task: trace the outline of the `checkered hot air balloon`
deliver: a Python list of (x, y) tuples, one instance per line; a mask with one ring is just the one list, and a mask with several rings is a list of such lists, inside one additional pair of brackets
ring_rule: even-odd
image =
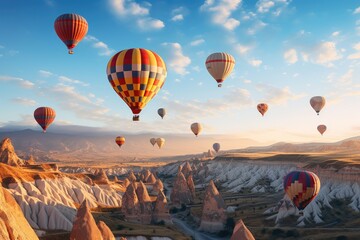
[(151, 99), (154, 98), (163, 85), (167, 74), (166, 65), (162, 58), (154, 52), (146, 49), (138, 48), (134, 48), (121, 51), (115, 54), (109, 61), (107, 67), (107, 74), (109, 82), (115, 91), (128, 106), (134, 114), (133, 120), (138, 122), (140, 113)]
[(56, 114), (55, 110), (49, 107), (38, 107), (34, 112), (34, 117), (36, 121), (42, 128), (44, 133), (45, 133), (48, 127), (54, 120), (56, 116)]
[(125, 138), (123, 136), (119, 136), (117, 137), (116, 137), (115, 141), (117, 145), (121, 148), (121, 147), (125, 142)]
[(321, 186), (320, 181), (318, 177), (315, 173), (308, 171), (293, 171), (284, 177), (284, 188), (285, 192), (292, 201), (296, 207), (300, 210), (300, 215), (302, 212), (311, 201), (316, 197), (319, 192)]
[(218, 87), (222, 87), (222, 83), (231, 72), (232, 72), (235, 65), (235, 60), (233, 56), (227, 53), (221, 52), (217, 52), (219, 53), (214, 53), (208, 56), (205, 63), (207, 69), (211, 76), (217, 81), (218, 85)]
[(64, 43), (67, 46), (69, 54), (73, 54), (73, 48), (84, 38), (87, 33), (88, 29), (88, 24), (85, 18), (77, 14), (63, 14), (58, 17), (55, 21), (54, 26), (56, 32), (58, 36)]

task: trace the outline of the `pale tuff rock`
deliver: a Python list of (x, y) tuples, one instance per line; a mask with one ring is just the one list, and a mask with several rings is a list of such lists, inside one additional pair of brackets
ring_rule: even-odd
[(146, 182), (147, 178), (151, 175), (151, 173), (149, 169), (145, 169), (147, 170), (141, 172), (140, 176), (140, 180), (144, 182)]
[(103, 238), (103, 240), (115, 240), (115, 237), (108, 226), (102, 221), (99, 221), (97, 225), (97, 226), (100, 231)]
[(136, 177), (133, 171), (130, 171), (129, 175), (127, 176), (129, 177), (127, 177), (130, 182), (135, 182), (136, 181)]
[(171, 223), (171, 217), (170, 217), (168, 205), (166, 197), (163, 192), (163, 191), (160, 190), (158, 194), (157, 199), (155, 203), (155, 205), (152, 216), (152, 221), (153, 223), (157, 223), (161, 221), (163, 221), (166, 223)]
[(189, 174), (186, 180), (187, 180), (187, 184), (191, 193), (193, 200), (195, 197), (195, 186), (193, 181), (193, 177), (192, 174)]
[(241, 219), (236, 223), (236, 224), (234, 228), (233, 233), (230, 239), (231, 240), (255, 240), (255, 239), (250, 231), (245, 225)]
[(25, 161), (18, 157), (15, 151), (10, 138), (4, 138), (0, 144), (0, 162), (13, 166), (20, 166), (25, 164)]
[(154, 184), (153, 183), (153, 187), (152, 191), (154, 194), (158, 194), (160, 192), (158, 191), (163, 191), (164, 187), (162, 181), (159, 179), (158, 178)]
[(126, 188), (132, 183), (130, 181), (127, 177), (123, 182), (123, 186)]
[(187, 182), (182, 172), (180, 171), (179, 171), (176, 177), (174, 182), (172, 191), (170, 195), (171, 202), (175, 205), (188, 204), (192, 202), (193, 201), (191, 192), (187, 184)]
[(25, 163), (25, 165), (34, 165), (35, 164), (35, 160), (33, 156), (31, 154), (29, 158)]
[(192, 173), (192, 168), (188, 161), (187, 160), (184, 166), (183, 165), (181, 172), (182, 170), (182, 172), (187, 179), (188, 175)]
[(140, 218), (141, 223), (148, 224), (151, 222), (152, 208), (152, 204), (151, 199), (149, 195), (146, 187), (143, 182), (139, 181), (141, 182), (137, 183), (136, 193), (138, 197), (139, 201), (140, 209), (141, 213)]
[(26, 220), (19, 206), (11, 195), (8, 191), (1, 187), (0, 190), (0, 240), (39, 240), (36, 234), (29, 224)]
[(139, 202), (143, 203), (146, 202), (150, 202), (151, 200), (146, 187), (144, 183), (141, 181), (138, 183), (137, 184), (136, 193), (138, 197), (139, 201)]
[(94, 182), (98, 184), (109, 184), (109, 180), (104, 170), (102, 169), (100, 169), (95, 175), (93, 179)]
[(154, 173), (151, 173), (148, 178), (147, 178), (145, 182), (147, 183), (154, 184), (156, 181), (156, 179), (154, 175), (152, 174)]
[(140, 214), (140, 208), (139, 201), (138, 197), (136, 193), (136, 185), (133, 181), (127, 188), (125, 193), (122, 198), (122, 206), (121, 210), (125, 215), (125, 217), (132, 216), (132, 215), (135, 216)]
[(74, 224), (73, 223), (73, 228), (70, 234), (70, 240), (103, 240), (102, 234), (97, 226), (95, 221), (92, 215), (89, 207), (86, 200), (81, 204), (81, 205), (77, 212), (76, 218)]
[(205, 194), (203, 207), (202, 212), (200, 227), (199, 229), (208, 232), (217, 232), (223, 230), (226, 219), (227, 218), (226, 213), (226, 206), (224, 201), (222, 197), (218, 191), (213, 181), (211, 180), (206, 190)]

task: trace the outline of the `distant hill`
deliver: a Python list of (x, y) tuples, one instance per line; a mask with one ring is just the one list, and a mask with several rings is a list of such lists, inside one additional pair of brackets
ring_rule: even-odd
[(268, 146), (264, 146), (250, 147), (242, 149), (231, 150), (226, 152), (232, 153), (236, 152), (237, 153), (250, 153), (271, 152), (294, 153), (319, 153), (323, 152), (332, 153), (344, 153), (349, 154), (360, 153), (360, 136), (357, 136), (340, 141), (331, 143), (297, 143), (299, 144), (291, 143), (287, 143), (281, 142)]
[[(230, 136), (212, 135), (202, 135), (195, 137), (189, 130), (189, 134), (173, 134), (141, 133), (137, 134), (102, 132), (96, 129), (89, 128), (87, 132), (84, 126), (78, 132), (75, 127), (71, 127), (70, 130), (59, 131), (59, 129), (51, 130), (44, 134), (39, 130), (33, 130), (29, 129), (10, 131), (0, 131), (0, 140), (10, 137), (19, 155), (26, 158), (30, 155), (33, 155), (36, 161), (97, 161), (101, 162), (106, 161), (138, 161), (150, 158), (164, 157), (169, 156), (168, 160), (174, 159), (170, 156), (192, 154), (200, 154), (211, 149), (214, 142), (221, 142), (224, 149), (231, 149), (243, 146), (243, 147), (260, 144), (254, 140), (243, 138), (235, 138)], [(163, 137), (166, 141), (162, 149), (159, 149), (157, 145), (151, 146), (149, 139), (153, 137)], [(115, 142), (116, 135), (123, 135), (126, 139), (126, 143), (120, 149)]]

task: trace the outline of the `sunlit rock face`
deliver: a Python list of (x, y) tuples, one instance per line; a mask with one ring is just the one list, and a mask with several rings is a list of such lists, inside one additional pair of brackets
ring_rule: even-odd
[(255, 240), (255, 239), (250, 231), (245, 225), (241, 219), (236, 223), (236, 224), (234, 228), (233, 233), (230, 239), (231, 240)]
[(186, 180), (185, 177), (181, 171), (180, 170), (175, 178), (172, 191), (170, 197), (172, 204), (176, 205), (187, 204), (191, 203), (193, 200), (191, 192), (189, 188)]
[(18, 157), (13, 146), (10, 138), (6, 138), (2, 140), (0, 144), (0, 162), (3, 163), (13, 166), (21, 166), (25, 164), (25, 161)]
[(213, 181), (211, 180), (206, 190), (204, 200), (201, 219), (200, 226), (199, 230), (210, 232), (218, 232), (224, 229), (224, 225), (226, 221), (227, 216), (226, 215), (226, 206), (224, 201), (222, 197), (218, 191)]

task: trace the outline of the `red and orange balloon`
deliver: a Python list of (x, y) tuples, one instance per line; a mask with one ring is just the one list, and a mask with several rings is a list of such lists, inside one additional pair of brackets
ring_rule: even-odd
[(49, 107), (38, 107), (34, 112), (34, 117), (37, 122), (42, 128), (44, 133), (45, 133), (48, 127), (54, 120), (56, 116), (56, 114), (55, 110)]

